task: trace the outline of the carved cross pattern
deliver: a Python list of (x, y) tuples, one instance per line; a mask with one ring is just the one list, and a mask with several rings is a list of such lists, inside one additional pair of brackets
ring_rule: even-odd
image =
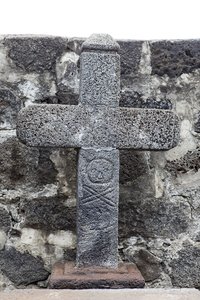
[(80, 61), (80, 88), (79, 105), (37, 105), (26, 108), (21, 111), (18, 118), (17, 134), (20, 140), (30, 146), (37, 147), (72, 147), (79, 148), (78, 170), (77, 213), (77, 266), (97, 266), (118, 267), (118, 208), (119, 186), (119, 148), (130, 148), (144, 150), (166, 150), (176, 146), (179, 134), (177, 117), (171, 110), (142, 109), (119, 107), (120, 87), (120, 66), (119, 45), (108, 35), (93, 35), (83, 43)]

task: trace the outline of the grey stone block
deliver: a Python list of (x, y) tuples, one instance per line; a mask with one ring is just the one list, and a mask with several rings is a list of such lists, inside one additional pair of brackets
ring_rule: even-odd
[(80, 88), (80, 102), (84, 105), (108, 105), (113, 107), (118, 106), (119, 102), (120, 88), (120, 56), (116, 53), (109, 53), (89, 52), (83, 52), (81, 55), (81, 62), (80, 69), (81, 67)]
[(180, 234), (187, 232), (191, 222), (191, 210), (188, 202), (179, 198), (178, 196), (176, 200), (163, 197), (156, 199), (153, 184), (154, 184), (148, 173), (146, 176), (142, 176), (135, 180), (130, 190), (122, 186), (120, 190), (119, 213), (119, 231), (120, 239), (127, 238), (130, 236), (137, 236), (139, 235), (145, 238), (157, 238), (155, 237), (174, 239), (178, 238)]
[(160, 276), (162, 271), (161, 260), (159, 259), (147, 250), (145, 249), (141, 249), (133, 253), (133, 255), (129, 255), (129, 261), (134, 262), (140, 270), (146, 282), (152, 281), (156, 279)]
[(95, 107), (85, 106), (41, 105), (36, 106), (32, 106), (22, 110), (19, 114), (17, 128), (18, 139), (30, 146), (49, 147), (93, 147), (131, 148), (143, 150), (166, 150), (175, 147), (179, 139), (179, 124), (177, 116), (171, 111), (167, 110), (123, 108), (116, 108), (100, 106)]
[(51, 150), (47, 149), (41, 149), (31, 148), (24, 145), (18, 141), (16, 137), (11, 137), (6, 140), (2, 143), (0, 143), (0, 185), (1, 189), (12, 189), (17, 188), (21, 185), (26, 186), (31, 186), (32, 188), (40, 186), (46, 184), (54, 183), (56, 178), (57, 173), (51, 160), (50, 159)]
[(118, 43), (114, 40), (113, 39), (110, 35), (106, 34), (92, 34), (82, 45), (82, 51), (89, 50), (94, 50), (97, 52), (98, 50), (105, 51), (119, 51), (120, 47)]
[(117, 257), (118, 249), (118, 212), (119, 178), (119, 151), (115, 149), (81, 149), (79, 153), (78, 170), (78, 184), (77, 223), (77, 239), (78, 237), (77, 262), (77, 266), (94, 266), (117, 267), (118, 261)]
[(8, 233), (11, 227), (11, 218), (7, 210), (2, 207), (0, 207), (0, 230), (2, 230), (6, 233)]

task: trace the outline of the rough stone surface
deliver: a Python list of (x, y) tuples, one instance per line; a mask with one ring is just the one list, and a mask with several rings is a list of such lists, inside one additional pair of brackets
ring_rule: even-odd
[(21, 253), (17, 251), (13, 248), (9, 248), (11, 249), (0, 251), (0, 269), (2, 273), (18, 286), (19, 285), (28, 285), (28, 284), (47, 279), (47, 278), (49, 274), (45, 269), (42, 261), (38, 258), (36, 258), (27, 253)]
[(41, 37), (43, 38), (35, 37), (21, 37), (23, 38), (15, 37), (8, 37), (5, 41), (5, 45), (8, 49), (8, 55), (16, 65), (18, 67), (22, 69), (27, 72), (35, 72), (40, 73), (46, 71), (50, 71), (55, 72), (55, 65), (57, 57), (63, 53), (66, 48), (66, 43), (64, 39), (59, 38)]
[(145, 283), (143, 278), (135, 265), (131, 263), (121, 263), (117, 269), (97, 267), (91, 266), (93, 267), (76, 268), (74, 263), (68, 262), (64, 264), (58, 263), (54, 266), (53, 271), (50, 277), (49, 282), (49, 288), (62, 289), (104, 289), (109, 288), (113, 289), (124, 288), (143, 288)]
[(108, 289), (100, 290), (102, 289), (81, 290), (77, 291), (69, 290), (52, 290), (50, 289), (46, 290), (42, 289), (38, 290), (29, 289), (25, 290), (19, 289), (18, 290), (1, 292), (0, 294), (1, 300), (15, 299), (16, 300), (41, 300), (45, 298), (52, 300), (56, 299), (63, 300), (71, 299), (72, 300), (76, 300), (77, 298), (81, 300), (91, 300), (95, 298), (97, 300), (101, 300), (105, 299), (112, 300), (120, 300), (124, 298), (127, 300), (137, 299), (140, 300), (153, 300), (157, 299), (162, 300), (183, 300), (198, 300), (200, 296), (200, 292), (195, 289), (124, 289), (126, 290), (116, 289), (118, 290), (112, 289), (113, 290)]
[[(172, 259), (172, 260), (169, 265), (171, 268), (170, 274), (171, 274), (172, 281), (173, 285), (177, 285), (181, 287), (190, 287), (199, 288), (200, 284), (199, 272), (200, 256), (200, 248), (197, 244), (197, 246), (193, 245), (190, 243), (185, 243), (185, 244), (182, 249), (178, 251), (177, 256), (179, 257)], [(192, 269), (192, 273), (191, 275), (191, 271)]]
[(143, 41), (135, 41), (134, 43), (131, 41), (118, 41), (118, 42), (120, 46), (120, 50), (119, 55), (120, 53), (121, 67), (121, 75), (124, 76), (132, 74), (137, 72), (139, 67), (142, 51), (141, 53)]
[(118, 209), (119, 187), (119, 151), (115, 149), (86, 149), (82, 148), (79, 153), (78, 172), (78, 179), (77, 228), (78, 247), (77, 250), (77, 265), (114, 267), (116, 269), (118, 262)]
[(9, 229), (10, 231), (11, 224), (11, 220), (10, 216), (8, 212), (5, 208), (1, 207), (0, 208), (0, 226), (1, 230), (2, 230), (6, 233), (8, 233)]
[(118, 51), (119, 49), (120, 48), (118, 43), (114, 41), (112, 37), (110, 35), (106, 34), (92, 34), (82, 45), (82, 49), (83, 51), (88, 50), (114, 51)]
[(117, 53), (119, 46), (109, 35), (93, 35), (83, 43), (80, 64), (80, 97), (78, 106), (46, 105), (34, 106), (25, 109), (18, 115), (17, 134), (20, 140), (29, 146), (50, 147), (69, 147), (80, 148), (78, 163), (78, 175), (77, 230), (77, 257), (76, 262), (77, 266), (96, 266), (117, 268), (118, 264), (118, 205), (119, 183), (119, 152), (115, 148), (125, 148), (159, 150), (171, 149), (177, 144), (179, 137), (179, 120), (173, 112), (164, 110), (146, 110), (118, 108), (119, 104), (120, 80), (120, 58)]
[(117, 53), (107, 52), (109, 53), (93, 52), (86, 52), (81, 53), (81, 61), (80, 94), (80, 103), (87, 105), (108, 105), (113, 107), (118, 106), (119, 101), (120, 85), (120, 57)]
[(1, 88), (0, 91), (0, 128), (10, 129), (14, 129), (15, 127), (17, 115), (21, 108), (22, 108), (22, 104), (20, 99), (11, 91), (10, 90), (5, 88)]
[[(143, 108), (171, 109), (177, 113), (180, 119), (181, 131), (181, 141), (175, 149), (163, 153), (143, 151), (120, 150), (120, 167), (119, 252), (121, 259), (125, 261), (131, 260), (138, 255), (140, 249), (149, 251), (159, 262), (159, 270), (154, 261), (148, 262), (149, 270), (154, 270), (155, 278), (147, 282), (147, 287), (164, 287), (195, 286), (199, 288), (200, 265), (196, 252), (199, 247), (200, 235), (200, 208), (199, 199), (200, 195), (199, 146), (199, 129), (198, 118), (200, 110), (199, 53), (199, 40), (187, 41), (119, 41), (121, 60), (121, 93), (120, 106)], [(75, 38), (71, 39), (59, 38), (48, 37), (49, 44), (46, 37), (22, 37), (18, 36), (12, 37), (0, 37), (0, 77), (1, 89), (8, 90), (17, 98), (9, 101), (4, 97), (1, 118), (3, 126), (0, 131), (0, 207), (6, 209), (11, 221), (11, 228), (7, 234), (0, 228), (3, 235), (3, 252), (9, 246), (42, 258), (49, 271), (56, 261), (64, 259), (74, 261), (76, 249), (68, 246), (64, 248), (48, 243), (50, 234), (61, 236), (60, 231), (68, 232), (68, 229), (53, 229), (53, 207), (50, 211), (51, 226), (45, 223), (51, 230), (41, 229), (44, 222), (43, 213), (39, 214), (36, 223), (42, 224), (40, 230), (24, 224), (28, 219), (21, 210), (26, 201), (33, 202), (33, 211), (36, 207), (36, 202), (55, 201), (60, 208), (57, 216), (62, 218), (62, 209), (66, 208), (67, 220), (71, 209), (75, 212), (75, 205), (77, 153), (74, 149), (47, 149), (29, 148), (17, 141), (15, 130), (15, 116), (19, 106), (43, 103), (77, 104), (80, 66), (79, 60), (80, 50), (84, 39)], [(16, 284), (0, 273), (0, 289), (14, 288)], [(140, 255), (140, 268), (142, 273), (147, 259)], [(179, 255), (185, 257), (181, 259), (188, 262), (177, 266)], [(165, 289), (158, 295), (153, 294), (153, 299), (164, 297)], [(38, 46), (40, 41), (46, 47), (41, 52)], [(25, 238), (25, 233), (32, 229), (30, 238)], [(186, 48), (190, 50), (193, 57), (186, 55)], [(73, 228), (71, 232), (75, 232), (75, 213), (74, 212)], [(27, 287), (38, 287), (38, 283), (33, 283)], [(192, 257), (186, 258), (186, 248)], [(190, 290), (188, 297), (195, 299)], [(189, 241), (190, 248), (184, 242)], [(88, 300), (88, 292), (84, 295)], [(31, 275), (26, 273), (26, 279)], [(95, 297), (99, 291), (94, 291)], [(187, 283), (185, 280), (187, 272)], [(150, 290), (145, 289), (144, 293)]]
[(43, 105), (37, 106), (33, 105), (19, 113), (17, 128), (18, 138), (29, 146), (48, 147), (101, 147), (124, 148), (129, 148), (145, 150), (165, 150), (170, 149), (178, 144), (179, 136), (179, 123), (177, 118), (172, 111), (160, 110), (148, 110), (128, 108), (116, 108), (100, 106), (94, 107), (83, 105), (68, 106), (60, 105)]
[(200, 57), (199, 50), (200, 42), (197, 40), (192, 40), (190, 41), (164, 41), (153, 43), (152, 42), (151, 47), (152, 73), (161, 76), (165, 74), (171, 77), (177, 77), (184, 73), (190, 73), (194, 70), (200, 68)]
[(71, 230), (75, 231), (76, 227), (76, 211), (75, 207), (66, 207), (64, 204), (64, 199), (57, 197), (51, 197), (53, 198), (47, 197), (49, 198), (38, 198), (33, 200), (25, 199), (20, 208), (20, 211), (24, 217), (24, 226), (43, 230), (47, 232), (58, 230)]

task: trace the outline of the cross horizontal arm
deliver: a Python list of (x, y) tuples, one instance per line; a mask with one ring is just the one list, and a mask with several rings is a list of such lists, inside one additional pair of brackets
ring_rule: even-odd
[(74, 148), (89, 147), (101, 147), (124, 148), (130, 148), (142, 150), (166, 150), (175, 147), (178, 141), (179, 136), (178, 123), (178, 118), (171, 110), (145, 109), (129, 108), (119, 107), (115, 108), (103, 106), (97, 106), (93, 107), (84, 105), (33, 105), (20, 111), (18, 118), (17, 131), (18, 137), (21, 141), (29, 146), (42, 147), (70, 147)]

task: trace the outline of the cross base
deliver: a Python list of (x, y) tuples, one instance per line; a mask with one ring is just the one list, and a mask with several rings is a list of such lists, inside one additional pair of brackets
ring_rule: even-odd
[(54, 265), (52, 273), (50, 277), (49, 284), (49, 288), (60, 289), (92, 289), (99, 288), (103, 289), (110, 288), (114, 289), (131, 288), (143, 288), (145, 284), (144, 278), (142, 276), (140, 272), (137, 268), (133, 263), (120, 263), (117, 269), (106, 268), (98, 267), (81, 267), (77, 268), (74, 263), (70, 262), (66, 262), (64, 263), (57, 263)]

